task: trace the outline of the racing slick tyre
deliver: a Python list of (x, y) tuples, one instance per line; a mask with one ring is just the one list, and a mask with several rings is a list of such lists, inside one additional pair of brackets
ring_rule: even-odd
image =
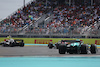
[(21, 43), (20, 47), (24, 47), (24, 43)]
[(96, 44), (91, 44), (90, 50), (92, 54), (96, 54), (97, 50)]
[(2, 44), (3, 47), (6, 47), (6, 44)]
[(54, 43), (49, 43), (48, 45), (49, 49), (52, 49), (54, 47), (53, 44)]
[(87, 44), (83, 44), (82, 46), (81, 44), (81, 54), (87, 54), (88, 53), (88, 49), (86, 45)]
[(66, 50), (66, 46), (64, 45), (59, 45), (59, 54), (65, 54)]

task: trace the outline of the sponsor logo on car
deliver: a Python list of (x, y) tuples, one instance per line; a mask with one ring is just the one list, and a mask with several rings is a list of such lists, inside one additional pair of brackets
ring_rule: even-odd
[(98, 45), (100, 45), (100, 40), (95, 40), (95, 44)]
[(33, 42), (36, 44), (49, 44), (47, 43), (52, 42), (52, 40), (44, 39), (37, 39)]

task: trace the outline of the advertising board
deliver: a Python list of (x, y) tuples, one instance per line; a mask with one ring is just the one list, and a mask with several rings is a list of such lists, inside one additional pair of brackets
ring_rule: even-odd
[[(24, 41), (24, 43), (29, 44), (48, 44), (49, 42), (53, 42), (53, 44), (54, 44), (59, 41), (64, 40), (76, 40), (76, 38), (12, 38), (15, 39), (23, 39)], [(81, 40), (85, 43), (83, 44), (95, 44), (100, 45), (100, 39), (96, 39), (84, 38), (79, 39)], [(3, 40), (7, 38), (0, 38), (0, 42), (5, 41)]]

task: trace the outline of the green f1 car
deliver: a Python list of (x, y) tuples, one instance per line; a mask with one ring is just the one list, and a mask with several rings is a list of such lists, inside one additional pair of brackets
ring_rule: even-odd
[(91, 44), (90, 49), (88, 44), (83, 44), (83, 41), (79, 40), (63, 40), (59, 41), (59, 42), (54, 44), (50, 42), (48, 45), (49, 48), (52, 49), (54, 47), (58, 49), (60, 55), (61, 54), (65, 54), (66, 52), (70, 54), (86, 54), (90, 52), (93, 54), (96, 54), (97, 52), (97, 48), (96, 44)]
[(77, 40), (62, 40), (60, 45), (59, 46), (59, 54), (65, 54), (66, 52), (70, 54), (86, 54), (90, 52), (93, 54), (96, 54), (97, 52), (97, 48), (96, 44), (91, 44), (90, 49), (88, 44), (83, 44), (83, 41)]

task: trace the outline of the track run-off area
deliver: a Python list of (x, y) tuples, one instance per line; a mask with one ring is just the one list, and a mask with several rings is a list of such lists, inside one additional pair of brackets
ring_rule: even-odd
[(98, 52), (95, 54), (87, 53), (89, 54), (67, 54), (69, 53), (64, 54), (60, 54), (58, 53), (58, 49), (52, 48), (54, 49), (50, 49), (46, 46), (48, 45), (39, 45), (35, 44), (35, 45), (30, 44), (32, 45), (25, 44), (25, 46), (23, 47), (18, 47), (20, 46), (14, 47), (2, 47), (0, 44), (0, 67), (61, 67), (65, 66), (72, 67), (100, 67), (100, 49), (98, 46)]
[(58, 49), (52, 48), (53, 49), (49, 49), (47, 46), (47, 44), (25, 44), (25, 46), (23, 47), (15, 46), (17, 47), (4, 47), (0, 45), (0, 56), (50, 56), (57, 57), (70, 56), (68, 57), (73, 56), (96, 56), (100, 55), (100, 46), (99, 48), (100, 45), (97, 45), (98, 51), (96, 54), (90, 54), (92, 53), (84, 54), (68, 54), (66, 51), (66, 54), (59, 54)]

